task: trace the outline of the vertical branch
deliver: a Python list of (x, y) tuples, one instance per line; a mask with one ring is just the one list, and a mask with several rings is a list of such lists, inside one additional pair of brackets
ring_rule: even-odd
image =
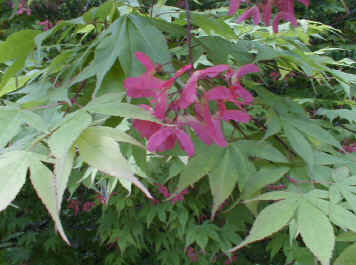
[(189, 2), (189, 0), (184, 0), (185, 10), (186, 8), (187, 26), (187, 38), (189, 53), (189, 61), (193, 68), (193, 55), (192, 38), (192, 32), (191, 34), (192, 29), (191, 16)]

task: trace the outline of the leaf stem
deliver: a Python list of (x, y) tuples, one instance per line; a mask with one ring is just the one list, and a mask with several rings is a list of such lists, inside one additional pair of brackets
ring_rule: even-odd
[[(187, 38), (189, 53), (189, 61), (192, 66), (193, 67), (193, 55), (192, 38), (192, 30), (191, 15), (189, 3), (189, 0), (184, 0), (184, 4), (186, 12), (187, 22)], [(193, 69), (192, 67), (192, 71)]]

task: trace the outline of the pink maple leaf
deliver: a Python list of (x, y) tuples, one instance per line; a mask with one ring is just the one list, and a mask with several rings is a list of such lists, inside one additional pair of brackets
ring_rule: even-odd
[(237, 23), (240, 23), (250, 18), (254, 18), (253, 19), (254, 24), (259, 24), (260, 20), (260, 11), (258, 7), (256, 6), (254, 6), (246, 11), (237, 19)]
[(177, 141), (188, 155), (189, 156), (194, 156), (194, 145), (189, 135), (181, 129), (177, 127), (171, 126), (163, 126), (151, 136), (148, 141), (147, 148), (150, 151), (154, 152), (159, 151), (159, 152), (172, 149), (175, 147)]
[(278, 27), (281, 20), (283, 19), (283, 20), (291, 22), (292, 26), (296, 27), (297, 25), (297, 21), (295, 16), (294, 13), (284, 12), (279, 12), (275, 17), (273, 23), (273, 31), (276, 33), (278, 33)]
[(194, 72), (188, 81), (183, 90), (181, 98), (178, 100), (177, 104), (180, 108), (184, 109), (191, 105), (192, 103), (197, 102), (197, 93), (198, 81), (206, 77), (213, 78), (217, 76), (221, 73), (228, 70), (230, 67), (227, 65), (222, 65), (213, 66), (205, 69)]

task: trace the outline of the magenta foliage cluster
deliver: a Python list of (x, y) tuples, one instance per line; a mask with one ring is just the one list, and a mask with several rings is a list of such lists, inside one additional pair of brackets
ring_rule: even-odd
[[(178, 194), (174, 197), (173, 197), (171, 201), (173, 205), (180, 201), (184, 201), (184, 197), (189, 191), (188, 189), (184, 189), (181, 193)], [(161, 184), (156, 184), (158, 187), (159, 192), (167, 199), (171, 197), (172, 195), (169, 191), (167, 187)], [(155, 201), (155, 203), (158, 203), (158, 201)]]
[[(281, 20), (289, 21), (293, 26), (297, 26), (297, 21), (294, 10), (295, 0), (264, 0), (263, 2), (256, 5), (250, 8), (246, 11), (238, 18), (237, 23), (240, 23), (245, 20), (252, 18), (254, 23), (255, 24), (259, 24), (261, 19), (265, 25), (269, 26), (271, 23), (273, 15), (273, 8), (276, 7), (279, 11), (275, 16), (273, 20), (273, 31), (277, 33), (278, 31), (278, 26)], [(250, 0), (230, 0), (229, 16), (235, 14), (239, 8), (242, 2), (250, 3)], [(310, 2), (309, 0), (297, 0), (302, 3), (308, 7)]]
[[(28, 5), (26, 0), (21, 0), (20, 2), (16, 13), (19, 15), (21, 15), (25, 14), (29, 16), (33, 14), (32, 13), (31, 9)], [(54, 25), (51, 21), (47, 19), (48, 20), (40, 21), (38, 24), (42, 26), (43, 26), (43, 30), (46, 31), (54, 27)], [(15, 8), (15, 7), (14, 3), (10, 0), (9, 3), (9, 4), (11, 8)]]
[[(148, 139), (148, 150), (154, 152), (160, 152), (174, 148), (177, 142), (189, 156), (193, 156), (195, 151), (194, 144), (186, 130), (190, 127), (194, 131), (203, 142), (210, 145), (214, 143), (223, 147), (227, 146), (227, 142), (221, 128), (221, 121), (234, 121), (240, 123), (246, 123), (250, 121), (251, 117), (243, 107), (249, 105), (253, 102), (253, 97), (250, 92), (243, 87), (240, 81), (243, 76), (249, 73), (258, 72), (259, 70), (255, 64), (250, 64), (243, 66), (239, 69), (233, 69), (228, 65), (217, 65), (201, 70), (193, 70), (192, 65), (187, 65), (180, 69), (173, 77), (168, 80), (163, 80), (154, 76), (161, 69), (161, 65), (156, 65), (148, 56), (141, 52), (137, 52), (136, 57), (146, 68), (146, 72), (140, 76), (127, 78), (124, 82), (124, 86), (127, 90), (129, 96), (135, 98), (150, 98), (150, 105), (140, 105), (145, 109), (151, 111), (156, 118), (162, 121), (162, 124), (149, 121), (139, 120), (134, 120), (134, 126), (144, 138)], [(225, 86), (216, 86), (208, 90), (206, 90), (199, 85), (199, 80), (207, 79), (208, 82), (213, 78), (218, 78), (224, 82)], [(187, 72), (191, 74), (183, 89), (180, 92), (170, 91), (177, 79)], [(213, 101), (216, 102), (218, 111), (213, 112), (208, 104)], [(226, 102), (232, 102), (238, 109), (227, 109)], [(186, 109), (193, 105), (194, 115), (187, 114)]]

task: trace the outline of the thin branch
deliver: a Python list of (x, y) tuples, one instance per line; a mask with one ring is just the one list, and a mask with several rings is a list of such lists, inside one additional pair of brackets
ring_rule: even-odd
[(356, 130), (355, 130), (348, 128), (345, 126), (341, 124), (337, 125), (348, 131), (354, 133), (356, 133)]
[(189, 0), (185, 0), (184, 5), (185, 5), (187, 21), (187, 39), (189, 51), (189, 61), (193, 68), (193, 55), (192, 38), (192, 30), (191, 15), (190, 11)]
[(248, 137), (242, 130), (239, 125), (236, 121), (231, 120), (230, 122), (234, 128), (238, 130), (245, 139), (248, 139)]
[[(273, 135), (273, 136), (279, 143), (285, 147), (287, 151), (288, 151), (296, 157), (297, 157), (297, 154), (277, 135)], [(259, 121), (256, 119), (252, 119), (255, 123), (258, 126), (264, 129), (264, 130), (268, 130), (267, 129), (264, 124)]]
[(48, 105), (37, 106), (30, 109), (30, 111), (40, 110), (43, 109), (47, 109), (55, 107), (62, 105), (66, 105), (68, 103), (64, 102), (61, 101), (54, 104)]

